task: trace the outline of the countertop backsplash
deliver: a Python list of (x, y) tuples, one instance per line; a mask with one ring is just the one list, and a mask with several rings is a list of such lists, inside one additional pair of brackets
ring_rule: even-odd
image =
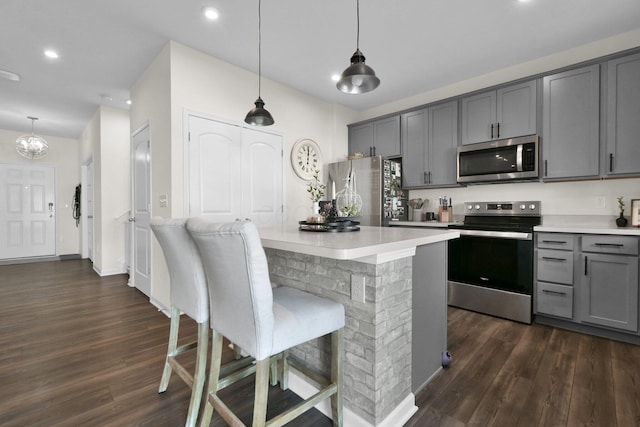
[(609, 221), (614, 222), (619, 213), (617, 201), (617, 197), (623, 196), (625, 204), (625, 217), (629, 215), (631, 199), (640, 199), (640, 178), (627, 178), (623, 179), (609, 179), (563, 182), (528, 182), (472, 185), (464, 187), (410, 190), (408, 198), (415, 198), (419, 197), (430, 200), (423, 206), (423, 212), (438, 211), (438, 197), (445, 195), (452, 198), (452, 203), (455, 220), (460, 215), (464, 215), (464, 203), (476, 201), (515, 201), (524, 200), (541, 201), (541, 211), (543, 218), (548, 215), (592, 217), (596, 220)]

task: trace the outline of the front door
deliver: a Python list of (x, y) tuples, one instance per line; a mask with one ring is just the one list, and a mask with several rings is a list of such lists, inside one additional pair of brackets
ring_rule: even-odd
[(149, 127), (147, 126), (132, 136), (132, 215), (130, 219), (132, 226), (132, 234), (133, 244), (132, 257), (133, 285), (147, 296), (151, 296), (151, 236), (150, 221), (151, 199), (150, 172), (150, 150)]
[(56, 255), (56, 229), (55, 214), (56, 210), (55, 191), (55, 170), (53, 166), (17, 164), (0, 164), (0, 259), (51, 256)]

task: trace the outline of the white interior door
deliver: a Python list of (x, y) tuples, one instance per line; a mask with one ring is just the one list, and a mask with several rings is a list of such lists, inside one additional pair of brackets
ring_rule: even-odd
[(55, 214), (56, 210), (55, 191), (55, 168), (51, 166), (16, 164), (0, 164), (0, 259), (48, 256), (56, 255), (56, 225)]
[(283, 169), (282, 136), (253, 129), (244, 128), (242, 132), (242, 160), (241, 174), (243, 178), (242, 201), (242, 215), (249, 218), (258, 225), (268, 225), (283, 224)]
[(151, 204), (150, 165), (150, 150), (149, 127), (145, 126), (142, 130), (133, 135), (132, 146), (132, 216), (130, 220), (132, 227), (132, 242), (133, 246), (132, 255), (133, 285), (146, 295), (151, 297), (151, 240), (150, 217)]
[(189, 115), (188, 168), (188, 185), (189, 209), (188, 216), (205, 216), (216, 221), (223, 222), (233, 221), (241, 216), (242, 199), (241, 148), (240, 142), (241, 130), (239, 126), (232, 125), (217, 121)]
[(84, 223), (85, 227), (83, 231), (86, 237), (86, 247), (87, 257), (93, 262), (93, 245), (94, 241), (93, 237), (94, 233), (94, 221), (93, 217), (94, 211), (93, 203), (94, 197), (94, 172), (93, 163), (91, 160), (86, 167), (86, 181), (83, 189), (85, 205), (82, 209), (85, 211), (86, 219)]

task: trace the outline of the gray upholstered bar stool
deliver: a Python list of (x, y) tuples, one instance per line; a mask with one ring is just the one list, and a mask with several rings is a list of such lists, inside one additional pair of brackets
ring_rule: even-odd
[[(217, 395), (221, 360), (223, 335), (238, 345), (256, 359), (256, 375), (253, 426), (282, 426), (326, 398), (331, 398), (333, 426), (342, 426), (342, 362), (344, 349), (343, 330), (345, 322), (344, 307), (340, 304), (296, 289), (285, 287), (272, 288), (269, 278), (267, 259), (256, 227), (249, 220), (226, 224), (213, 223), (201, 218), (190, 218), (187, 227), (199, 249), (206, 274), (211, 306), (212, 350), (207, 400), (200, 426), (208, 426), (214, 409), (232, 426), (244, 425)], [(284, 352), (291, 347), (331, 333), (331, 378), (325, 381), (324, 388), (306, 400), (266, 422), (270, 357)]]
[[(173, 368), (184, 382), (190, 386), (192, 390), (187, 417), (186, 426), (195, 426), (197, 419), (206, 377), (206, 363), (209, 340), (209, 299), (205, 276), (200, 256), (197, 248), (186, 228), (186, 219), (175, 219), (153, 218), (151, 222), (151, 227), (163, 251), (170, 277), (171, 320), (169, 341), (163, 374), (159, 388), (159, 394), (167, 390)], [(192, 319), (198, 324), (198, 334), (197, 341), (177, 347), (181, 311)], [(197, 351), (195, 371), (193, 375), (188, 371), (176, 360), (176, 356), (197, 347)]]

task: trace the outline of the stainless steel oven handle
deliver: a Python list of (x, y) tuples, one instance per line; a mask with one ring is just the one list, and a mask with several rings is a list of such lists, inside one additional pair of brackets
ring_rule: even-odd
[(459, 230), (461, 237), (462, 235), (469, 236), (488, 237), (509, 239), (524, 240), (532, 240), (532, 233), (520, 232), (509, 232), (497, 231), (475, 230), (466, 230), (463, 229)]

